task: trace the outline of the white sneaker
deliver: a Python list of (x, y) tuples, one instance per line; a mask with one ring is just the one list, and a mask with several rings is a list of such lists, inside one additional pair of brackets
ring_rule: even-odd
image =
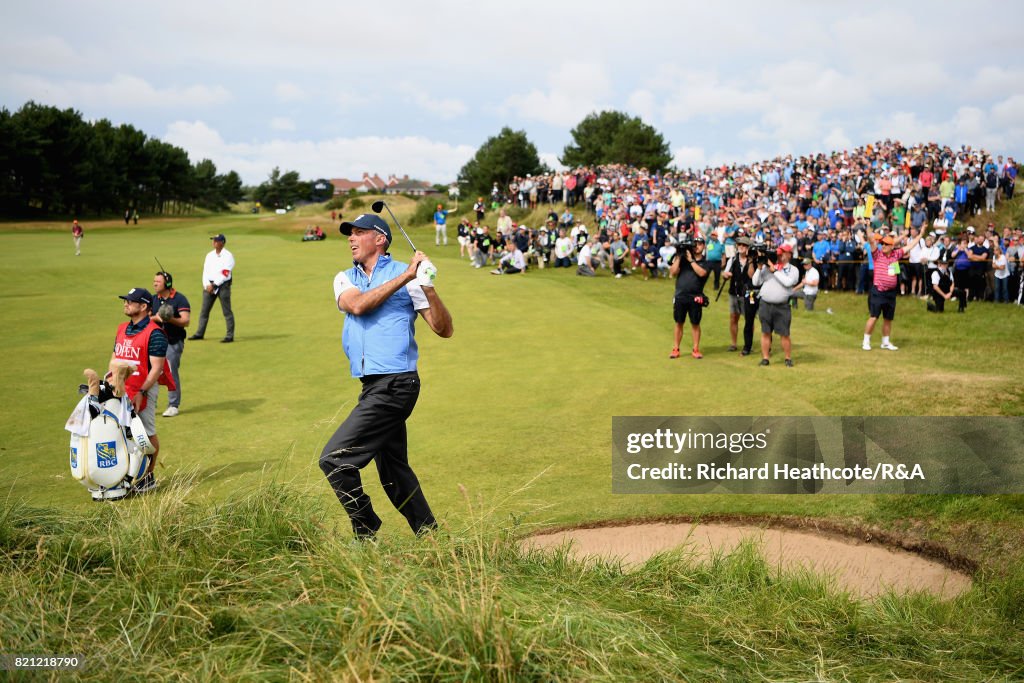
[(862, 349), (866, 351), (871, 351), (872, 349), (870, 343), (866, 342), (862, 344)]
[(162, 414), (163, 417), (173, 417), (179, 415), (179, 409), (173, 406), (169, 406)]
[(880, 348), (892, 351), (897, 351), (898, 347), (894, 345), (890, 342), (883, 342), (880, 346)]

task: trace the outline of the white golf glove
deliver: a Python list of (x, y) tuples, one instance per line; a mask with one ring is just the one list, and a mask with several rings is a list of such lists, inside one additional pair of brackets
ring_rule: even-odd
[(423, 260), (418, 264), (416, 282), (422, 287), (433, 287), (437, 272), (436, 267), (428, 260)]

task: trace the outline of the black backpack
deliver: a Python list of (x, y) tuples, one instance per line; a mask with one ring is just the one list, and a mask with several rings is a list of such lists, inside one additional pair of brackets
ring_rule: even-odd
[(998, 177), (994, 171), (990, 171), (986, 177), (986, 186), (990, 189), (994, 189), (998, 187)]

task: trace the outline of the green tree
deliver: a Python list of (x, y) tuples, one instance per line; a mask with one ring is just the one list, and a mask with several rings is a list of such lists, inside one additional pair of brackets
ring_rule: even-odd
[(294, 205), (309, 198), (310, 194), (310, 183), (301, 181), (297, 171), (289, 171), (282, 174), (279, 168), (275, 167), (266, 181), (257, 187), (254, 193), (254, 199), (267, 208), (282, 208)]
[(571, 132), (573, 143), (565, 146), (560, 162), (568, 167), (585, 166), (614, 163), (623, 163), (659, 171), (667, 168), (672, 160), (669, 145), (658, 131), (637, 117), (630, 117), (624, 113), (616, 111), (605, 111), (588, 115)]
[(463, 166), (459, 173), (459, 183), (465, 187), (470, 194), (487, 195), (496, 180), (500, 186), (506, 186), (513, 177), (546, 172), (547, 168), (541, 163), (535, 145), (528, 140), (525, 131), (514, 131), (505, 126), (498, 135), (490, 138), (479, 148), (473, 158)]

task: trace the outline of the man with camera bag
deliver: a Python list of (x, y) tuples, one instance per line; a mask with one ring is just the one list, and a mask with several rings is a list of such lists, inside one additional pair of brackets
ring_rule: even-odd
[(737, 351), (738, 324), (740, 316), (744, 318), (742, 356), (749, 355), (752, 349), (754, 322), (757, 312), (757, 291), (752, 282), (756, 264), (750, 253), (750, 241), (745, 235), (735, 239), (736, 254), (727, 264), (723, 277), (729, 281), (730, 325), (731, 344), (728, 351)]
[(709, 302), (702, 291), (710, 273), (705, 254), (705, 238), (698, 231), (695, 238), (683, 236), (677, 246), (677, 251), (670, 266), (670, 275), (676, 278), (675, 296), (673, 302), (673, 310), (675, 323), (674, 346), (669, 357), (674, 359), (680, 357), (680, 345), (687, 316), (690, 318), (693, 347), (691, 355), (696, 359), (704, 358), (699, 349), (701, 333), (700, 323), (704, 306)]
[(769, 366), (769, 356), (773, 332), (779, 335), (784, 353), (786, 366), (792, 368), (790, 328), (792, 313), (788, 303), (794, 288), (800, 277), (798, 270), (790, 262), (792, 255), (792, 246), (784, 244), (774, 252), (768, 252), (766, 259), (760, 263), (752, 279), (753, 285), (760, 287), (760, 302), (758, 314), (762, 327), (761, 346), (762, 358), (760, 366)]

